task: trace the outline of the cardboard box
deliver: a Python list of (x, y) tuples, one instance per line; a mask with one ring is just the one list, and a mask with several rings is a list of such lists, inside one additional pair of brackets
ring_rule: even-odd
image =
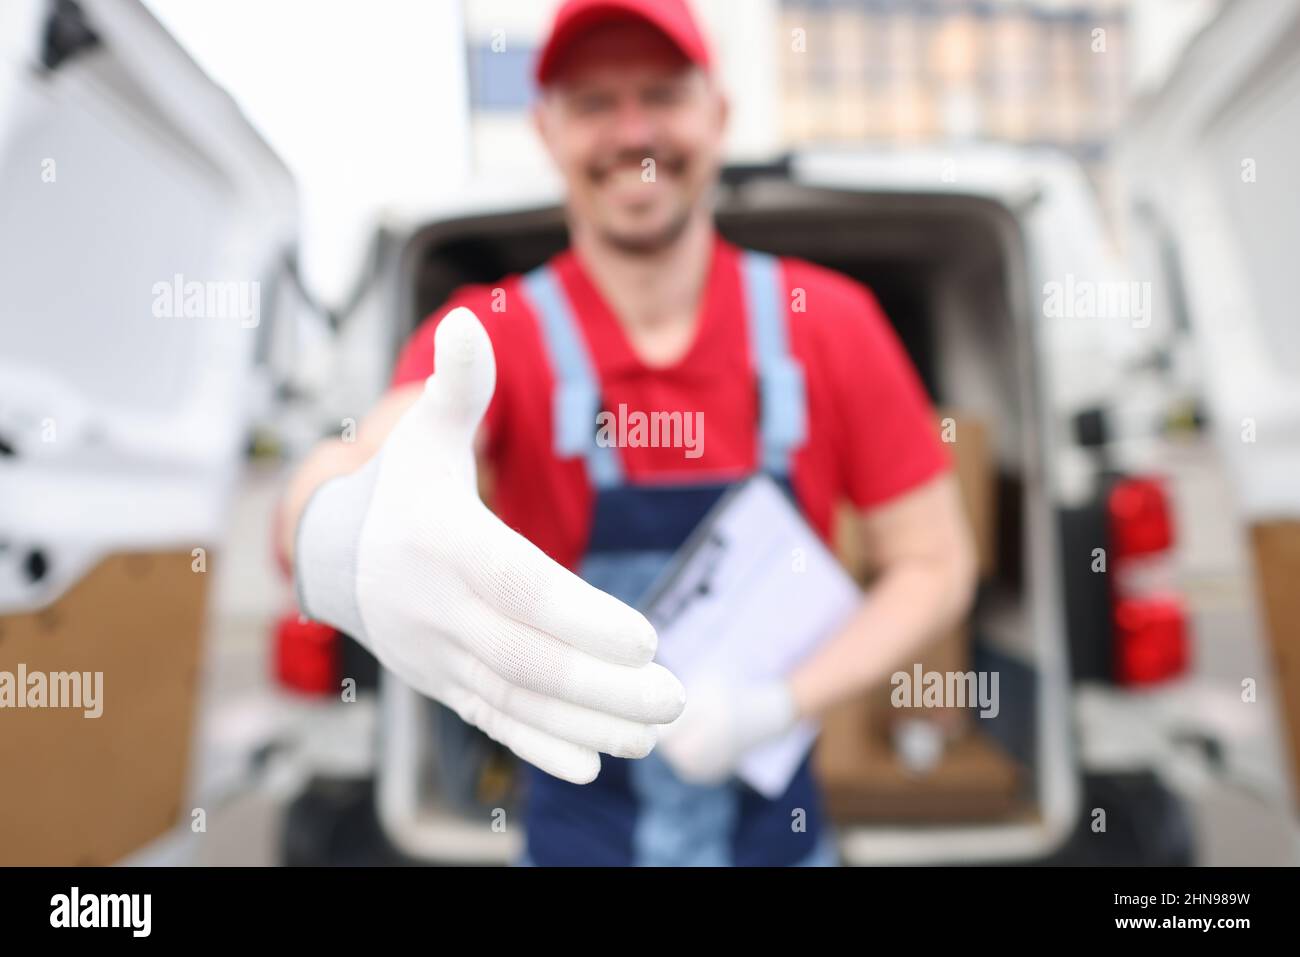
[(942, 420), (951, 419), (953, 440), (949, 446), (954, 463), (958, 483), (975, 542), (978, 572), (981, 578), (992, 577), (997, 567), (997, 528), (998, 518), (997, 495), (997, 464), (989, 430), (980, 420), (949, 412), (940, 412), (942, 433), (945, 429)]
[(1279, 521), (1254, 524), (1251, 529), (1251, 542), (1264, 616), (1282, 698), (1283, 716), (1288, 733), (1295, 796), (1300, 809), (1300, 586), (1300, 521)]
[[(1015, 810), (1019, 789), (1019, 768), (994, 745), (970, 728), (969, 712), (955, 707), (927, 708), (897, 708), (891, 701), (891, 686), (887, 681), (825, 715), (814, 762), (832, 815), (851, 819), (952, 820), (995, 817)], [(987, 428), (979, 421), (955, 412), (940, 412), (939, 427), (950, 443), (956, 477), (975, 541), (980, 577), (989, 577), (996, 569), (996, 465)], [(971, 669), (970, 632), (964, 623), (894, 669), (911, 672), (917, 664), (923, 672), (965, 672)], [(893, 735), (898, 723), (919, 720), (929, 723), (944, 743), (938, 763), (921, 774), (909, 769), (894, 748)], [(868, 585), (875, 571), (854, 530), (854, 513), (847, 505), (837, 514), (836, 547), (842, 562), (861, 583)]]
[(0, 617), (0, 672), (16, 674), (101, 673), (101, 715), (87, 718), (82, 708), (0, 708), (0, 761), (5, 785), (0, 791), (0, 865), (102, 865), (114, 862), (190, 816), (184, 805), (199, 677), (201, 642), (208, 574), (192, 571), (190, 552), (115, 555), (104, 560), (52, 605), (38, 612)]
[(907, 768), (894, 751), (878, 714), (873, 714), (866, 699), (859, 699), (833, 711), (825, 719), (817, 756), (817, 769), (828, 813), (837, 821), (877, 821), (953, 823), (1006, 817), (1020, 809), (1020, 767), (981, 734), (971, 733), (949, 743), (938, 765), (920, 776)]

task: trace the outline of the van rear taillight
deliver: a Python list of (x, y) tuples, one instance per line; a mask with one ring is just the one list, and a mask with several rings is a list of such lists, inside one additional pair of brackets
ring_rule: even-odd
[(1176, 540), (1173, 513), (1166, 487), (1161, 480), (1148, 477), (1132, 477), (1117, 480), (1109, 491), (1107, 506), (1110, 544), (1111, 595), (1115, 642), (1115, 680), (1124, 685), (1149, 685), (1183, 675), (1190, 663), (1189, 631), (1184, 603), (1174, 586), (1173, 549)]
[(1118, 481), (1111, 489), (1108, 504), (1111, 531), (1112, 557), (1126, 559), (1169, 552), (1174, 543), (1174, 534), (1168, 498), (1163, 482), (1150, 478), (1127, 478)]
[(281, 618), (277, 624), (274, 637), (274, 661), (276, 677), (282, 688), (310, 695), (323, 695), (336, 691), (339, 685), (340, 636), (334, 627), (302, 618), (294, 612)]
[(1123, 598), (1116, 600), (1114, 607), (1116, 643), (1116, 677), (1119, 683), (1127, 685), (1143, 685), (1157, 683), (1182, 674), (1189, 664), (1189, 646), (1185, 613), (1181, 600), (1176, 597), (1152, 597), (1148, 598)]

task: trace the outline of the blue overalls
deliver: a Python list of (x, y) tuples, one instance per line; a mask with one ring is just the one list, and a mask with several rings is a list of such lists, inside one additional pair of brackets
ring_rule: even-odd
[[(836, 862), (810, 766), (811, 756), (803, 762), (784, 795), (770, 801), (736, 779), (713, 787), (682, 783), (656, 751), (641, 760), (603, 756), (600, 774), (592, 784), (573, 785), (527, 765), (525, 824), (528, 844), (523, 864), (550, 866), (822, 865)], [(596, 443), (596, 422), (602, 403), (595, 367), (557, 275), (547, 264), (524, 276), (524, 289), (537, 315), (556, 383), (553, 401), (555, 452), (561, 459), (582, 456), (596, 495), (590, 540), (578, 572), (587, 581), (634, 607), (707, 511), (728, 488), (747, 477), (739, 474), (733, 482), (637, 484), (626, 477), (616, 448)], [(805, 440), (806, 404), (802, 371), (788, 351), (779, 263), (768, 254), (742, 253), (742, 273), (750, 341), (759, 387), (761, 468), (789, 490), (790, 454)]]

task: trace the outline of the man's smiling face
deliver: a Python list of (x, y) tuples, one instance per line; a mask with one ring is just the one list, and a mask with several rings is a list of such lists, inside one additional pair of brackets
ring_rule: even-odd
[(705, 202), (721, 161), (727, 104), (711, 78), (692, 64), (661, 32), (637, 20), (624, 20), (595, 27), (571, 43), (535, 111), (538, 130), (566, 182), (570, 215), (581, 225), (593, 229), (605, 242), (628, 251), (653, 252), (669, 244), (682, 232), (692, 212)]

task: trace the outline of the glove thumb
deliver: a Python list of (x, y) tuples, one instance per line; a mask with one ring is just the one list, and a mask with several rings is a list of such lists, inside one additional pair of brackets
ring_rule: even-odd
[(494, 393), (496, 378), (495, 358), (489, 335), (471, 309), (459, 307), (446, 314), (435, 331), (434, 374), (428, 377), (421, 403), (427, 416), (435, 420), (445, 437), (468, 448)]

